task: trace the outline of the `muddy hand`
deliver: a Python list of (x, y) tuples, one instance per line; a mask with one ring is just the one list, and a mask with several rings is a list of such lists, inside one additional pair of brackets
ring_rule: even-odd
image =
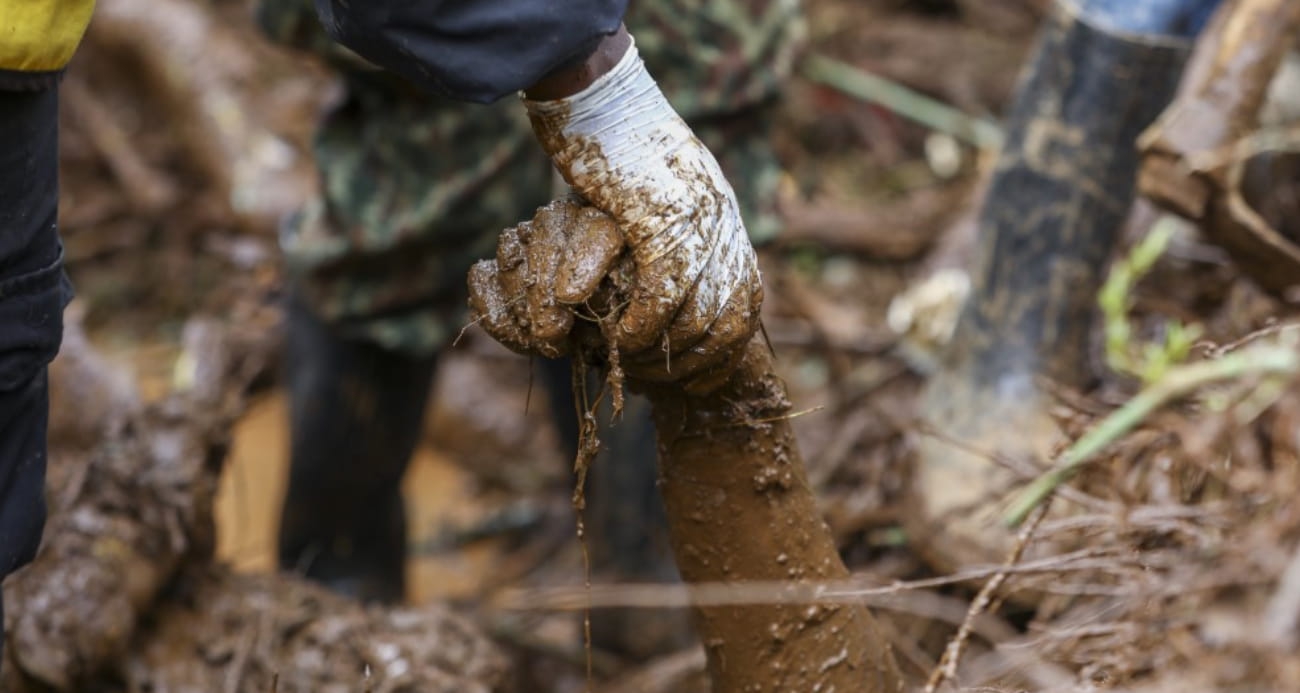
[(550, 101), (525, 101), (536, 135), (567, 181), (585, 198), (615, 219), (629, 250), (631, 274), (626, 301), (612, 333), (630, 375), (658, 381), (683, 381), (691, 391), (709, 390), (737, 358), (758, 325), (762, 288), (755, 253), (747, 238), (735, 197), (713, 156), (674, 111), (644, 67), (633, 44), (613, 69), (573, 96)]
[(499, 238), (496, 259), (476, 262), (469, 274), (469, 302), (473, 318), (493, 337), (512, 350), (524, 354), (538, 354), (552, 358), (568, 354), (576, 307), (588, 302), (624, 250), (623, 239), (613, 221), (606, 215), (571, 198), (554, 201), (539, 209), (534, 218), (504, 231)]

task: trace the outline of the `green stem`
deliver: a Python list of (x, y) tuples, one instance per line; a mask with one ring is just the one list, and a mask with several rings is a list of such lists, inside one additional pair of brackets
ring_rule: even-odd
[(1293, 345), (1269, 345), (1246, 348), (1211, 361), (1203, 361), (1170, 369), (1163, 378), (1147, 387), (1088, 431), (1066, 450), (1057, 465), (1034, 480), (1017, 495), (1004, 517), (1005, 524), (1016, 526), (1023, 522), (1030, 512), (1104, 448), (1134, 428), (1153, 412), (1168, 402), (1214, 382), (1252, 375), (1294, 375), (1300, 372), (1300, 356)]
[(855, 98), (882, 106), (917, 123), (984, 149), (996, 149), (1001, 146), (1003, 136), (1000, 128), (995, 122), (971, 116), (951, 106), (896, 83), (866, 72), (846, 63), (823, 55), (812, 54), (803, 61), (801, 71), (811, 81), (830, 87)]

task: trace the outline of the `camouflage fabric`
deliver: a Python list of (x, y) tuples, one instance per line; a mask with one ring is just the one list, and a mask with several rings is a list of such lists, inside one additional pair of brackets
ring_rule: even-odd
[[(472, 262), (493, 253), (498, 232), (524, 218), (555, 195), (551, 167), (533, 137), (523, 108), (510, 97), (487, 107), (425, 96), (396, 77), (374, 70), (356, 55), (331, 43), (317, 24), (311, 0), (261, 0), (259, 21), (273, 39), (318, 53), (340, 72), (348, 88), (344, 101), (325, 119), (316, 138), (315, 155), (320, 175), (320, 195), (284, 224), (281, 241), (290, 278), (299, 294), (319, 315), (350, 336), (372, 340), (390, 349), (425, 355), (446, 346), (463, 325), (466, 274)], [(740, 199), (748, 230), (757, 243), (772, 238), (780, 227), (773, 205), (781, 171), (769, 144), (769, 128), (780, 86), (789, 73), (802, 28), (799, 0), (634, 0), (625, 19), (648, 66), (673, 103), (720, 160)]]

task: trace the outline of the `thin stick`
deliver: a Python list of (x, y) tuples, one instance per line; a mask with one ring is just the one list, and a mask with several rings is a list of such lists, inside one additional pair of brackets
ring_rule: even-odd
[(1023, 527), (1018, 534), (1016, 544), (999, 571), (990, 578), (972, 602), (957, 633), (949, 643), (939, 664), (933, 671), (927, 682), (924, 693), (935, 693), (938, 687), (946, 680), (956, 681), (957, 668), (965, 645), (972, 631), (975, 620), (987, 609), (995, 594), (1010, 574), (1010, 569), (1019, 562), (1033, 534), (1045, 515), (1050, 503), (1050, 498), (1048, 503), (1037, 506), (1037, 511), (1031, 521)]
[(1092, 548), (1018, 564), (1010, 569), (1000, 565), (973, 568), (951, 575), (880, 585), (858, 578), (793, 583), (777, 580), (683, 584), (611, 584), (586, 586), (561, 586), (505, 590), (494, 602), (494, 607), (502, 609), (572, 611), (594, 608), (639, 608), (650, 609), (683, 608), (694, 606), (742, 606), (760, 604), (851, 604), (863, 602), (890, 609), (890, 597), (903, 592), (934, 588), (987, 578), (999, 572), (1020, 575), (1065, 573), (1099, 567), (1098, 562), (1112, 563), (1116, 553)]
[(1296, 636), (1296, 627), (1300, 619), (1300, 547), (1294, 553), (1283, 574), (1264, 614), (1264, 633), (1266, 638), (1276, 643), (1281, 648), (1292, 649)]
[(258, 631), (250, 631), (242, 640), (236, 653), (235, 658), (228, 670), (224, 690), (228, 693), (236, 693), (241, 689), (247, 669), (250, 654), (256, 642)]
[[(488, 313), (468, 321), (458, 333), (451, 345), (453, 348), (457, 346), (469, 328), (489, 317)], [(525, 300), (526, 296), (519, 296), (503, 305), (502, 309), (509, 308)]]

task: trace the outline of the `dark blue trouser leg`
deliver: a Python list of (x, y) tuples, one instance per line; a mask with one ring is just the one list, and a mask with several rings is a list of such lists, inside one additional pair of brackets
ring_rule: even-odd
[(437, 359), (433, 356), (416, 357), (390, 351), (371, 343), (344, 338), (293, 297), (287, 309), (286, 349), (286, 380), (290, 401), (291, 456), (289, 478), (279, 530), (279, 559), (282, 569), (300, 572), (338, 592), (369, 602), (394, 603), (404, 600), (407, 529), (401, 482), (416, 447)]
[[(30, 561), (37, 550), (45, 518), (44, 487), (48, 406), (46, 366), (58, 351), (62, 335), (62, 310), (71, 296), (71, 288), (62, 268), (62, 252), (57, 233), (57, 91), (0, 92), (0, 580)], [(3, 601), (0, 597), (0, 624), (3, 620)]]
[[(46, 426), (48, 414), (48, 396), (45, 372), (43, 370), (19, 390), (0, 392), (0, 576), (7, 575), (29, 562), (35, 556), (45, 518), (44, 483), (46, 460)], [(3, 623), (3, 600), (0, 598), (0, 623)], [(0, 633), (0, 648), (3, 648), (3, 637)]]

